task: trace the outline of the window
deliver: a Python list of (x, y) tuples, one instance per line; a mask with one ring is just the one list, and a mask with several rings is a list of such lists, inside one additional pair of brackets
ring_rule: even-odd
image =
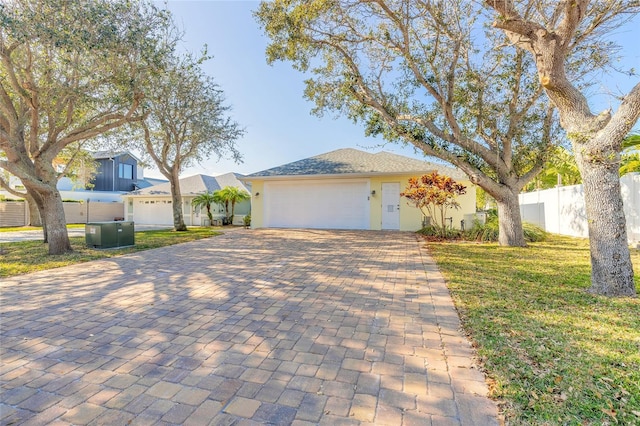
[(119, 178), (128, 179), (133, 179), (133, 165), (129, 164), (120, 163), (119, 166)]

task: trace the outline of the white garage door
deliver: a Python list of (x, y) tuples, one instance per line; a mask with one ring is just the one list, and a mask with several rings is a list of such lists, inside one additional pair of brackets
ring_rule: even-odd
[(173, 220), (172, 205), (170, 200), (166, 200), (134, 199), (134, 213), (133, 217), (134, 223), (141, 224), (168, 225), (173, 225)]
[(369, 181), (353, 181), (335, 180), (330, 181), (270, 182), (265, 182), (264, 193), (264, 223), (266, 227), (293, 228), (341, 229), (370, 229)]

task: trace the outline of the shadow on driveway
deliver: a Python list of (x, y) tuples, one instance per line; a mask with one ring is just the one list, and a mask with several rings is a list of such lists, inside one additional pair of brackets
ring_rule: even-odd
[(1, 284), (2, 325), (0, 378), (3, 384), (0, 400), (1, 422), (42, 424), (57, 421), (75, 424), (250, 424), (436, 424), (496, 424), (497, 408), (488, 398), (484, 377), (473, 365), (470, 344), (458, 331), (459, 320), (441, 276), (412, 233), (364, 231), (268, 230), (237, 230), (223, 236), (6, 279)]

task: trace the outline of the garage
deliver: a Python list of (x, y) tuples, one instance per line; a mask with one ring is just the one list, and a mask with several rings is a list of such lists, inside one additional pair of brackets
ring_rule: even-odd
[(400, 194), (412, 178), (434, 172), (454, 178), (468, 187), (467, 193), (458, 200), (461, 208), (451, 211), (452, 223), (461, 223), (465, 214), (475, 213), (475, 191), (462, 172), (445, 166), (386, 152), (370, 153), (350, 148), (344, 148), (296, 161), (254, 173), (240, 178), (252, 189), (251, 210), (251, 227), (255, 229), (264, 228), (299, 228), (363, 230), (390, 230), (415, 231), (420, 229), (424, 220), (424, 214), (420, 209), (404, 200)]
[(171, 200), (147, 199), (135, 199), (133, 211), (133, 221), (138, 224), (171, 225), (173, 225), (173, 212), (171, 206)]
[(266, 227), (286, 228), (345, 229), (370, 229), (369, 180), (302, 180), (284, 182), (265, 182), (264, 189), (264, 223)]

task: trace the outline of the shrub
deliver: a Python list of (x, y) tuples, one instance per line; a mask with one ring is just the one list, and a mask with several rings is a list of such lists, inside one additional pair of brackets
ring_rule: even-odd
[[(487, 212), (487, 219), (485, 225), (476, 220), (473, 225), (469, 230), (464, 232), (465, 239), (479, 241), (483, 242), (498, 241), (499, 233), (499, 225), (497, 211), (495, 210), (491, 210)], [(542, 228), (527, 222), (523, 222), (523, 229), (525, 240), (529, 242), (545, 241), (547, 234)]]
[(419, 234), (429, 237), (435, 237), (443, 239), (460, 239), (463, 235), (462, 231), (455, 229), (446, 228), (443, 232), (442, 228), (430, 225), (423, 228), (417, 231)]
[(474, 220), (473, 226), (468, 230), (464, 232), (465, 239), (484, 242), (497, 241), (499, 233), (498, 222), (489, 220), (484, 224), (477, 220)]
[(535, 242), (544, 241), (547, 237), (547, 233), (541, 228), (536, 225), (532, 224), (528, 222), (523, 222), (523, 227), (525, 239), (530, 242)]

